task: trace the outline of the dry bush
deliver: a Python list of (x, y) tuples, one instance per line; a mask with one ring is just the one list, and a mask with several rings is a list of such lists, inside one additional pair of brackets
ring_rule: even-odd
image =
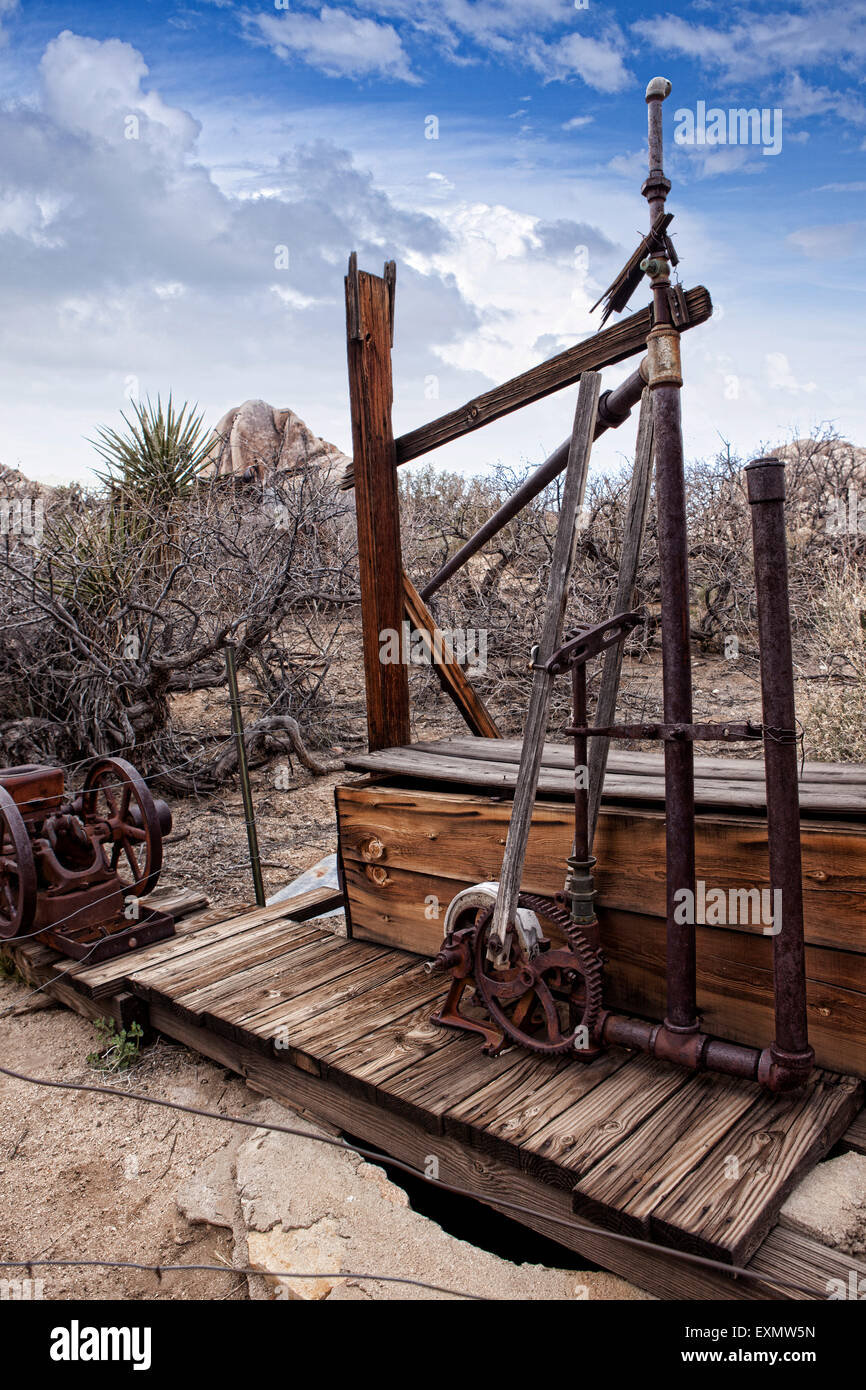
[(123, 749), (164, 787), (176, 791), (209, 790), (225, 779), (235, 762), (234, 748), (213, 746), (225, 733), (192, 735), (177, 727), (173, 697), (180, 692), (216, 688), (225, 684), (223, 645), (232, 641), (245, 682), (263, 694), (264, 717), (248, 730), (254, 762), (272, 753), (298, 751), (301, 728), (314, 728), (318, 744), (333, 741), (325, 682), (346, 616), (358, 603), (351, 504), (313, 469), (278, 477), (264, 490), (257, 484), (198, 483), (188, 495), (162, 504), (115, 494), (57, 494), (48, 508), (40, 546), (25, 546), (9, 538), (0, 559), (0, 600), (9, 619), (0, 651), (0, 748), (7, 762), (42, 759), (65, 761)]
[(824, 566), (815, 578), (812, 612), (812, 635), (815, 654), (819, 657), (819, 683), (801, 713), (808, 757), (831, 762), (866, 762), (866, 585), (862, 571), (853, 570), (848, 562)]

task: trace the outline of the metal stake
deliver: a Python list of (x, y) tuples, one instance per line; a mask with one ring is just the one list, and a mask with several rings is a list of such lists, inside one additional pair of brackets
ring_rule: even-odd
[(235, 649), (233, 643), (225, 643), (225, 663), (230, 696), (233, 729), (236, 742), (238, 763), (245, 817), (250, 860), (257, 906), (265, 906), (265, 895), (249, 774), (244, 738), (244, 733), (235, 660)]

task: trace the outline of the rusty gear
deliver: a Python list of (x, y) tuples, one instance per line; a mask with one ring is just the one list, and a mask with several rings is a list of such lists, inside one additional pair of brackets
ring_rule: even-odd
[[(590, 1050), (601, 1010), (603, 977), (601, 954), (592, 948), (565, 908), (540, 895), (520, 893), (519, 904), (558, 926), (567, 940), (568, 946), (541, 950), (531, 959), (522, 958), (502, 970), (491, 966), (487, 959), (487, 946), (494, 908), (485, 909), (477, 918), (472, 946), (474, 984), (494, 1023), (508, 1038), (531, 1050), (548, 1055)], [(520, 949), (515, 932), (510, 933), (512, 959)], [(583, 1029), (587, 1043), (577, 1047)]]

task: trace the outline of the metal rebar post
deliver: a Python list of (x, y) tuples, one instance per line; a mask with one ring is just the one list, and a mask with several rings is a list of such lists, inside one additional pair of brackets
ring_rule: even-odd
[(234, 644), (225, 643), (225, 662), (230, 698), (233, 731), (236, 741), (238, 764), (245, 818), (251, 868), (257, 906), (265, 906), (265, 895), (247, 759), (236, 666)]

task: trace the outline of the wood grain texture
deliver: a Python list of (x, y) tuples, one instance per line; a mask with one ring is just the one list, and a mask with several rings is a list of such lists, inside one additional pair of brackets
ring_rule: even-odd
[[(616, 593), (609, 616), (631, 610), (634, 601), (639, 559), (645, 530), (653, 472), (653, 421), (651, 393), (648, 387), (642, 392), (633, 470), (624, 526)], [(593, 723), (598, 727), (614, 724), (623, 657), (624, 643), (618, 643), (605, 652)], [(598, 737), (589, 741), (588, 764), (589, 797), (588, 802), (589, 845), (592, 850), (610, 749), (610, 739)]]
[[(365, 861), (364, 847), (375, 838), (381, 857), (369, 882), (386, 881), (390, 868), (399, 868), (425, 875), (425, 883), (438, 875), (472, 884), (497, 875), (510, 814), (510, 802), (479, 794), (382, 786), (337, 788), (336, 800), (342, 852), (347, 860)], [(806, 942), (861, 954), (866, 952), (863, 906), (866, 896), (866, 830), (807, 822), (802, 829)], [(595, 873), (599, 907), (664, 917), (664, 812), (643, 807), (602, 809), (595, 849), (599, 861)], [(765, 825), (752, 817), (703, 813), (696, 818), (696, 859), (699, 879), (726, 891), (747, 884), (762, 889), (770, 887)], [(524, 886), (527, 891), (551, 893), (562, 889), (573, 829), (571, 806), (539, 797), (535, 804), (524, 866)], [(732, 925), (720, 924), (708, 930), (763, 935), (760, 922)]]
[[(456, 660), (450, 643), (445, 640), (429, 610), (408, 575), (403, 572), (404, 613), (414, 629), (430, 639), (426, 647), (443, 689), (453, 701), (467, 725), (476, 735), (495, 739), (501, 737), (498, 727), (480, 697), (474, 689), (465, 671)], [(443, 661), (434, 660), (437, 649), (442, 653)]]
[[(582, 1256), (665, 1299), (723, 1299), (728, 1301), (827, 1298), (827, 1279), (838, 1278), (847, 1283), (851, 1267), (858, 1277), (866, 1277), (866, 1265), (796, 1233), (774, 1229), (749, 1263), (759, 1282), (738, 1281), (720, 1271), (683, 1263), (674, 1253), (657, 1245), (641, 1246), (623, 1245), (605, 1230), (573, 1215), (569, 1192), (544, 1184), (512, 1165), (446, 1135), (437, 1136), (435, 1150), (441, 1169), (455, 1184), (473, 1192), (482, 1203), (579, 1252)], [(370, 1143), (423, 1172), (431, 1149), (431, 1133), (405, 1116), (342, 1089), (334, 1080), (318, 1076), (177, 1018), (158, 1005), (150, 1006), (151, 1026), (242, 1076), (253, 1089), (348, 1133), (360, 1133)], [(519, 1203), (531, 1209), (519, 1215), (502, 1207), (502, 1203)], [(795, 1283), (803, 1290), (779, 1288), (778, 1279)]]
[[(495, 877), (508, 822), (508, 804), (481, 797), (378, 786), (338, 788), (337, 805), (347, 890), (355, 936), (431, 957), (439, 949), (446, 906), (463, 887)], [(601, 815), (597, 840), (600, 925), (605, 957), (605, 997), (611, 1008), (659, 1020), (665, 1013), (665, 951), (662, 817)], [(843, 873), (857, 873), (856, 854), (845, 849), (849, 836), (810, 827), (803, 834), (806, 881), (813, 866), (832, 886), (807, 890), (807, 1009), (812, 1043), (821, 1066), (866, 1077), (866, 954), (858, 890), (842, 891)], [(698, 926), (698, 1001), (707, 1032), (760, 1048), (774, 1035), (770, 940), (756, 923), (752, 928)], [(698, 871), (710, 882), (767, 884), (766, 845), (760, 828), (748, 821), (718, 824), (697, 819)], [(562, 887), (564, 857), (571, 851), (571, 820), (566, 807), (537, 801), (524, 864), (524, 887), (548, 895)], [(374, 835), (383, 853), (373, 864), (364, 858), (363, 849)], [(864, 837), (853, 837), (862, 854)]]
[[(434, 752), (419, 745), (385, 750), (372, 754), (353, 754), (345, 759), (346, 767), (427, 782), (491, 788), (513, 793), (518, 777), (517, 760), (510, 759), (503, 740), (485, 744), (483, 760), (446, 747)], [(803, 780), (799, 787), (801, 812), (804, 816), (837, 817), (862, 822), (866, 816), (866, 782), (841, 782), (832, 785)], [(695, 779), (696, 804), (724, 809), (750, 809), (766, 814), (766, 799), (763, 779), (747, 779), (721, 773)], [(625, 771), (610, 758), (604, 796), (608, 804), (617, 801), (638, 801), (663, 805), (666, 792), (662, 772)], [(573, 796), (573, 775), (566, 764), (545, 754), (538, 783), (539, 793), (567, 798)]]
[[(396, 442), (396, 460), (399, 466), (509, 413), (577, 382), (584, 372), (601, 369), (624, 359), (643, 349), (651, 326), (651, 310), (647, 308), (624, 319), (571, 348), (548, 359), (529, 371), (475, 398), (459, 409), (402, 436)], [(688, 327), (707, 320), (713, 311), (709, 293), (702, 287), (697, 287), (686, 294), (691, 321)]]
[(862, 1084), (818, 1070), (798, 1095), (780, 1096), (761, 1095), (683, 1181), (656, 1207), (651, 1216), (651, 1230), (667, 1243), (734, 1263), (742, 1263), (753, 1255), (776, 1220), (780, 1208), (797, 1182), (845, 1131), (862, 1104)]
[(577, 534), (576, 522), (585, 493), (600, 390), (600, 374), (586, 371), (581, 379), (550, 567), (544, 612), (517, 776), (503, 859), (497, 878), (499, 884), (490, 933), (503, 949), (509, 929), (516, 918), (526, 849), (541, 766), (554, 677), (539, 665), (551, 659), (561, 642), (569, 579), (573, 565)]
[[(346, 278), (349, 389), (354, 457), (359, 573), (369, 749), (378, 749), (408, 742), (410, 736), (408, 670), (402, 661), (384, 662), (379, 658), (383, 632), (400, 632), (403, 613), (403, 597), (399, 507), (392, 426), (391, 321), (393, 298), (385, 279), (356, 270)], [(359, 316), (357, 337), (352, 335), (352, 320), (356, 311)]]

